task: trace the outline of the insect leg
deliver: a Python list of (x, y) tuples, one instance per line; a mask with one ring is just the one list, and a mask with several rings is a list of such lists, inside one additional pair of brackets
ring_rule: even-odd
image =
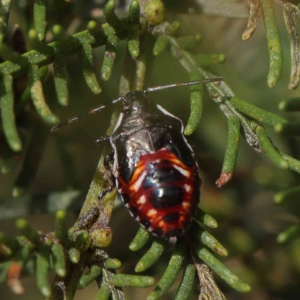
[(99, 138), (94, 142), (98, 145), (102, 142), (107, 142), (110, 138), (110, 136), (104, 136)]
[(120, 97), (115, 99), (114, 99), (98, 107), (91, 109), (87, 112), (77, 116), (75, 116), (68, 120), (60, 123), (61, 124), (56, 125), (51, 128), (50, 132), (54, 132), (60, 129), (61, 128), (73, 123), (74, 123), (83, 118), (88, 116), (99, 112), (103, 110), (107, 105), (108, 104), (113, 104), (119, 101), (124, 101), (125, 99), (124, 97)]

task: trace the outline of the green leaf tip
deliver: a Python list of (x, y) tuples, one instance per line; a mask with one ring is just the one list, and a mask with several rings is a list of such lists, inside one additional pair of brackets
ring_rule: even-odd
[(67, 242), (68, 240), (68, 232), (66, 224), (66, 212), (61, 210), (60, 210), (56, 212), (54, 229), (55, 235), (58, 240), (63, 243)]
[(34, 29), (30, 29), (28, 33), (28, 40), (31, 47), (32, 48), (35, 50), (36, 50), (41, 53), (40, 54), (53, 56), (54, 54), (54, 49), (43, 42), (39, 39), (39, 33)]
[(65, 58), (61, 55), (57, 54), (54, 59), (53, 61), (54, 77), (55, 88), (59, 104), (63, 106), (67, 106), (69, 101), (69, 97), (68, 88), (67, 84), (68, 84), (66, 67), (65, 62)]
[(226, 248), (214, 238), (211, 234), (206, 231), (203, 231), (201, 235), (201, 241), (203, 245), (205, 245), (221, 256), (228, 256), (228, 252)]
[(57, 275), (61, 277), (65, 277), (66, 275), (66, 263), (64, 249), (62, 245), (58, 243), (54, 243), (51, 249), (52, 253), (54, 268)]
[(178, 32), (178, 31), (181, 26), (180, 22), (178, 21), (174, 21), (168, 25), (166, 29), (166, 34), (171, 35), (173, 35)]
[(294, 123), (290, 123), (283, 122), (275, 124), (274, 128), (275, 132), (281, 135), (286, 136), (299, 136), (300, 134), (300, 123), (298, 122)]
[(169, 263), (162, 277), (155, 288), (153, 292), (152, 292), (148, 295), (147, 300), (151, 300), (160, 299), (165, 292), (172, 286), (176, 279), (179, 273), (184, 260), (186, 256), (186, 249), (184, 245), (181, 239), (179, 242), (178, 240), (172, 255)]
[(284, 153), (280, 152), (280, 153), (285, 160), (289, 163), (289, 168), (294, 171), (300, 174), (300, 161)]
[(281, 42), (276, 21), (276, 17), (275, 12), (273, 6), (273, 0), (260, 0), (262, 8), (263, 16), (264, 21), (265, 25), (267, 39), (269, 52), (269, 70), (268, 74), (267, 83), (270, 88), (273, 88), (277, 83), (281, 72), (283, 59)]
[(140, 259), (135, 268), (135, 272), (142, 272), (146, 270), (152, 266), (160, 258), (164, 251), (167, 245), (167, 242), (161, 239), (155, 239), (150, 248), (144, 256)]
[(79, 245), (77, 246), (84, 244), (88, 242), (90, 238), (90, 235), (88, 231), (84, 230), (83, 230), (78, 233), (76, 233), (75, 241), (76, 245)]
[(51, 296), (51, 289), (48, 287), (42, 287), (44, 288), (40, 288), (42, 289), (40, 290), (42, 295), (48, 298), (49, 297)]
[(195, 56), (195, 60), (198, 66), (201, 67), (206, 67), (208, 66), (221, 64), (225, 63), (226, 59), (226, 55), (224, 54), (198, 54)]
[(129, 37), (128, 44), (128, 48), (129, 52), (133, 58), (135, 58), (139, 56), (140, 52), (139, 46), (140, 44), (139, 38), (137, 33), (135, 33), (131, 36)]
[(37, 112), (39, 115), (47, 124), (54, 125), (58, 124), (60, 122), (59, 118), (52, 113), (50, 109), (46, 103), (46, 100), (43, 91), (42, 82), (41, 84), (39, 69), (38, 65), (29, 65), (30, 90), (32, 100)]
[(62, 220), (64, 220), (66, 217), (66, 211), (60, 210), (58, 210), (55, 215), (56, 218)]
[(19, 197), (23, 195), (24, 195), (24, 194), (26, 190), (25, 188), (18, 186), (14, 186), (12, 190), (12, 196), (15, 198)]
[(239, 279), (237, 275), (236, 275), (226, 267), (216, 258), (205, 248), (201, 245), (198, 249), (198, 257), (205, 262), (206, 265), (208, 266), (224, 280), (232, 287), (238, 291), (243, 293), (250, 292), (251, 288), (248, 284)]
[(299, 199), (300, 195), (300, 187), (298, 186), (296, 187), (290, 188), (279, 192), (274, 195), (274, 203), (277, 204), (281, 204), (285, 202), (293, 201), (297, 201)]
[[(187, 135), (191, 135), (197, 128), (199, 126), (202, 115), (203, 105), (203, 85), (201, 84), (197, 84), (199, 85), (194, 85), (190, 87), (191, 94), (190, 95), (190, 100), (191, 112), (186, 126), (184, 130), (184, 134)], [(201, 80), (202, 78), (199, 73), (198, 70), (194, 70), (189, 73), (189, 77), (190, 81), (192, 81)]]
[(151, 234), (146, 230), (142, 228), (140, 228), (137, 233), (133, 241), (130, 243), (129, 248), (132, 251), (137, 251), (141, 249), (148, 241), (150, 238)]
[(80, 56), (82, 64), (83, 69), (83, 73), (86, 83), (91, 90), (94, 94), (98, 94), (101, 93), (101, 88), (97, 80), (97, 78), (92, 66), (93, 64), (93, 53), (92, 46), (87, 43), (82, 45), (82, 47), (80, 51)]
[(35, 244), (39, 242), (40, 238), (38, 232), (29, 226), (27, 220), (21, 218), (17, 220), (16, 221), (16, 226), (26, 238), (30, 241)]
[(95, 30), (98, 26), (97, 22), (93, 20), (92, 20), (88, 22), (87, 27), (88, 30)]
[(13, 80), (11, 75), (4, 75), (1, 79), (0, 88), (1, 100), (0, 104), (1, 110), (1, 115), (3, 127), (4, 134), (8, 143), (10, 147), (14, 152), (18, 152), (22, 150), (22, 144), (17, 128), (14, 111), (14, 98), (12, 84), (13, 84)]
[(111, 290), (110, 289), (106, 284), (102, 284), (97, 295), (97, 296), (96, 300), (108, 300), (111, 294)]
[(194, 264), (190, 264), (185, 268), (184, 273), (182, 279), (176, 294), (175, 300), (185, 300), (189, 299), (192, 289), (194, 281), (195, 276), (196, 268)]
[(106, 81), (110, 78), (115, 60), (116, 56), (116, 49), (118, 42), (119, 39), (118, 38), (116, 35), (112, 35), (107, 38), (107, 43), (105, 49), (103, 61), (101, 68), (101, 78)]
[(36, 39), (38, 36), (38, 34), (36, 30), (34, 29), (30, 29), (28, 32), (28, 37), (31, 39)]
[(225, 152), (221, 175), (219, 178), (216, 182), (217, 187), (221, 188), (222, 187), (226, 184), (232, 179), (238, 155), (239, 144), (240, 130), (241, 126), (239, 118), (236, 116), (230, 116), (228, 119), (228, 132)]
[(71, 248), (69, 251), (69, 255), (70, 261), (74, 263), (75, 264), (77, 264), (80, 260), (80, 252), (79, 250), (75, 248)]
[(139, 1), (137, 0), (132, 0), (129, 7), (128, 18), (130, 24), (139, 24), (140, 20), (140, 8)]
[(153, 286), (155, 282), (153, 277), (145, 276), (134, 275), (120, 274), (114, 274), (112, 278), (112, 282), (115, 286), (120, 287), (132, 287), (145, 288)]
[(103, 266), (108, 269), (117, 269), (121, 267), (122, 265), (121, 261), (117, 259), (108, 258), (104, 263), (104, 265)]
[(210, 228), (214, 228), (212, 229), (218, 228), (218, 223), (213, 217), (201, 210), (202, 209), (197, 208), (197, 211), (195, 217), (195, 221), (198, 222), (199, 222)]
[(109, 25), (116, 29), (122, 28), (123, 22), (119, 19), (115, 13), (115, 1), (113, 0), (109, 0), (104, 7), (103, 13), (104, 11), (104, 16), (106, 20)]
[(163, 35), (159, 35), (154, 45), (153, 50), (153, 55), (157, 56), (163, 52), (168, 45), (169, 43), (169, 38), (167, 36)]
[(192, 49), (200, 42), (202, 38), (200, 34), (193, 36), (187, 36), (179, 37), (177, 40), (178, 43), (181, 49), (186, 50)]
[(101, 273), (102, 269), (99, 266), (93, 265), (90, 269), (86, 274), (81, 276), (77, 285), (78, 290), (79, 289), (83, 289), (84, 288), (97, 278)]
[(45, 0), (35, 0), (34, 3), (34, 23), (38, 38), (41, 42), (43, 40), (45, 36), (46, 26), (46, 7), (47, 1)]
[(64, 32), (64, 30), (62, 26), (58, 24), (55, 24), (52, 28), (52, 32), (55, 37), (61, 37)]
[(11, 0), (4, 0), (6, 1), (0, 0), (1, 6), (1, 13), (0, 18), (1, 16), (0, 33), (0, 45), (2, 42), (4, 37), (5, 37), (7, 29), (8, 24), (9, 14), (11, 6)]
[(292, 225), (286, 229), (278, 235), (276, 241), (281, 244), (286, 242), (297, 236), (299, 236), (300, 230), (300, 226), (299, 224), (296, 224)]
[(296, 98), (291, 98), (281, 101), (278, 106), (279, 110), (284, 111), (300, 111), (300, 98), (298, 97), (294, 97)]
[(43, 246), (38, 249), (37, 258), (36, 269), (36, 273), (37, 285), (39, 289), (43, 296), (48, 297), (52, 296), (51, 295), (51, 290), (50, 285), (48, 279), (49, 265), (50, 255), (50, 251), (49, 247), (45, 246)]

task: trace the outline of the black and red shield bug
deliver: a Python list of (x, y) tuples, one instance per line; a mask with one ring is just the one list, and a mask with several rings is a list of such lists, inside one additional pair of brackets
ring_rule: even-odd
[[(174, 87), (205, 83), (223, 80), (218, 77), (204, 80), (160, 86), (149, 88), (144, 91), (137, 91), (129, 92), (124, 96), (113, 100), (109, 103), (123, 102), (123, 107), (116, 125), (109, 139), (114, 152), (114, 163), (111, 171), (122, 199), (131, 214), (142, 226), (153, 234), (166, 238), (183, 235), (190, 225), (200, 199), (200, 190), (201, 180), (198, 173), (199, 169), (192, 149), (183, 135), (184, 126), (181, 120), (170, 113), (160, 106), (155, 104), (151, 98), (147, 97), (147, 93)], [(70, 123), (77, 121), (81, 117), (77, 116), (52, 128), (52, 132)], [(88, 114), (92, 114), (103, 109), (105, 104), (94, 109), (90, 110)]]

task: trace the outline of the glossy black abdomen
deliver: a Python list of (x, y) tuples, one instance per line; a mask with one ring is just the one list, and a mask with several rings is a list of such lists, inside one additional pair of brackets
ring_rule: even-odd
[(144, 189), (145, 193), (149, 193), (149, 200), (154, 207), (158, 209), (162, 209), (176, 205), (180, 205), (183, 199), (184, 192), (183, 188), (181, 184), (184, 179), (184, 176), (170, 164), (166, 168), (166, 162), (155, 163), (155, 162), (147, 166), (148, 173), (146, 177), (143, 182), (142, 187)]

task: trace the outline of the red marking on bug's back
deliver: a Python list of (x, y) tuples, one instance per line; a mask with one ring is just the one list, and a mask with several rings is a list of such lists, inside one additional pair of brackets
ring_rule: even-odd
[[(175, 236), (183, 234), (187, 228), (191, 220), (196, 207), (199, 201), (200, 184), (196, 166), (190, 167), (186, 166), (176, 155), (166, 148), (162, 148), (154, 153), (149, 153), (141, 156), (129, 182), (124, 182), (122, 178), (118, 178), (120, 194), (131, 212), (142, 225), (147, 229), (159, 235), (166, 236)], [(160, 194), (169, 193), (170, 196), (161, 200)]]

